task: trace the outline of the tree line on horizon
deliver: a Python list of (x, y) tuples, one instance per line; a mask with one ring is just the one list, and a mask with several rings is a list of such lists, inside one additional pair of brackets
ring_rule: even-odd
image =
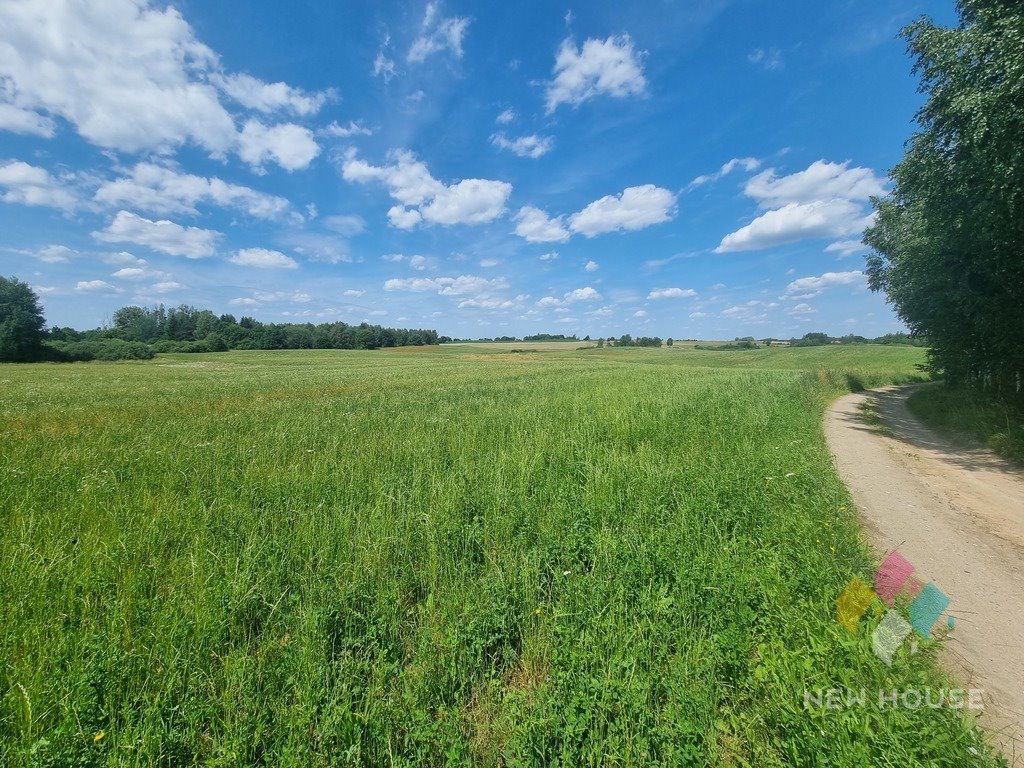
[(342, 322), (320, 323), (264, 323), (248, 316), (237, 319), (231, 314), (218, 314), (186, 305), (171, 308), (127, 306), (114, 312), (111, 326), (83, 331), (67, 327), (55, 327), (48, 330), (39, 299), (26, 283), (0, 276), (0, 361), (14, 362), (149, 359), (156, 353), (175, 352), (195, 353), (225, 351), (232, 349), (272, 350), (283, 349), (376, 349), (386, 347), (436, 345), (440, 339), (436, 330), (393, 328), (365, 323), (354, 325)]

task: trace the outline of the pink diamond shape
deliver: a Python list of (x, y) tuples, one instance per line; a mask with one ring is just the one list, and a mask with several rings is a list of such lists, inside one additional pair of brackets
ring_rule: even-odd
[(892, 551), (879, 567), (875, 575), (875, 590), (879, 597), (889, 605), (893, 605), (896, 596), (908, 581), (916, 568), (897, 551)]

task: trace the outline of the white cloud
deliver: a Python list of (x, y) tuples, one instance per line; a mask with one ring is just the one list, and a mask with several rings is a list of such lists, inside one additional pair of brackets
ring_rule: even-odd
[(490, 258), (485, 258), (480, 260), (479, 265), (483, 268), (492, 268), (496, 266), (500, 263), (498, 259)]
[(260, 268), (278, 268), (293, 269), (298, 267), (297, 261), (279, 251), (261, 248), (247, 248), (240, 250), (230, 258), (231, 262), (237, 265)]
[(749, 62), (760, 65), (769, 70), (777, 70), (784, 67), (784, 63), (781, 51), (777, 48), (772, 47), (768, 49), (758, 48), (752, 51), (747, 57)]
[(503, 125), (506, 125), (512, 122), (516, 119), (516, 113), (513, 109), (509, 108), (499, 114), (496, 119), (496, 123)]
[(8, 103), (0, 103), (0, 130), (7, 130), (15, 133), (40, 136), (46, 138), (53, 138), (56, 129), (53, 120), (30, 110), (24, 109)]
[(559, 258), (559, 254), (556, 252), (549, 252), (538, 256), (539, 260), (548, 262), (556, 260)]
[(187, 287), (183, 284), (173, 281), (163, 281), (152, 284), (148, 288), (148, 290), (157, 294), (161, 294), (170, 293), (181, 290)]
[(47, 263), (59, 263), (68, 262), (71, 256), (77, 254), (74, 250), (62, 245), (49, 245), (39, 250), (35, 255), (41, 261)]
[(112, 254), (107, 254), (102, 257), (103, 262), (107, 264), (116, 265), (143, 266), (147, 266), (147, 260), (136, 257), (132, 254), (125, 251)]
[(539, 136), (535, 134), (524, 136), (514, 139), (509, 139), (504, 133), (498, 133), (491, 136), (491, 142), (499, 148), (511, 151), (518, 156), (536, 159), (551, 151), (554, 146), (554, 140), (550, 137)]
[(0, 5), (0, 71), (10, 82), (15, 107), (60, 116), (72, 123), (83, 137), (96, 145), (125, 151), (160, 150), (190, 141), (213, 153), (224, 154), (234, 142), (235, 128), (231, 117), (220, 103), (214, 86), (202, 80), (199, 74), (216, 70), (218, 64), (215, 52), (196, 40), (189, 25), (175, 8), (154, 9), (144, 0), (96, 0), (84, 3), (67, 0), (40, 0), (36, 2), (6, 2)]
[(492, 310), (508, 310), (521, 308), (527, 296), (524, 294), (520, 294), (512, 298), (507, 298), (484, 296), (468, 299), (461, 301), (457, 305), (459, 309), (474, 308)]
[(320, 149), (309, 129), (292, 123), (281, 124), (269, 127), (256, 120), (249, 120), (245, 125), (239, 137), (238, 151), (240, 158), (258, 170), (269, 160), (273, 160), (286, 170), (291, 171), (306, 168), (319, 153)]
[(877, 177), (871, 169), (863, 167), (849, 168), (849, 161), (840, 164), (818, 159), (805, 170), (781, 177), (777, 176), (774, 169), (768, 169), (751, 178), (745, 185), (745, 194), (757, 200), (763, 208), (775, 208), (794, 203), (801, 204), (836, 199), (866, 201), (872, 196), (885, 195), (884, 179)]
[(323, 129), (323, 133), (329, 136), (337, 138), (347, 138), (362, 135), (370, 136), (374, 132), (357, 121), (351, 121), (346, 125), (341, 125), (334, 120), (327, 127)]
[(110, 284), (102, 280), (97, 280), (82, 281), (78, 281), (74, 289), (76, 292), (93, 293), (119, 293), (121, 290)]
[(761, 163), (759, 159), (752, 157), (732, 158), (722, 165), (719, 170), (713, 173), (698, 176), (692, 180), (688, 186), (688, 189), (692, 189), (707, 183), (714, 182), (731, 173), (737, 168), (741, 168), (747, 172), (752, 172), (756, 170), (760, 167)]
[(593, 288), (588, 286), (583, 288), (576, 289), (565, 294), (564, 300), (568, 303), (579, 301), (592, 301), (601, 299), (601, 295)]
[(824, 250), (829, 253), (835, 252), (839, 253), (839, 258), (844, 258), (852, 255), (869, 249), (859, 240), (841, 240), (829, 244)]
[(143, 162), (136, 165), (127, 177), (103, 183), (96, 191), (94, 199), (100, 203), (165, 213), (180, 213), (197, 214), (196, 203), (207, 203), (225, 207), (235, 207), (257, 218), (273, 219), (287, 210), (290, 204), (284, 198), (262, 193), (247, 187), (229, 183), (217, 178), (207, 178), (178, 172), (162, 166)]
[(636, 230), (669, 220), (675, 215), (676, 203), (675, 195), (671, 191), (650, 184), (627, 188), (619, 195), (609, 195), (591, 203), (581, 211), (572, 215), (569, 221), (572, 231), (590, 237), (603, 233), (621, 230)]
[(647, 316), (647, 311), (641, 309), (636, 311), (633, 314), (634, 317), (638, 317), (642, 318)]
[(584, 301), (598, 301), (603, 297), (592, 287), (587, 286), (582, 288), (575, 289), (564, 294), (561, 299), (553, 296), (545, 296), (536, 302), (536, 306), (541, 307), (562, 307), (572, 303)]
[(788, 313), (792, 315), (801, 315), (812, 314), (817, 311), (807, 303), (800, 303), (787, 310)]
[(365, 220), (359, 215), (352, 214), (350, 215), (336, 215), (328, 216), (323, 219), (323, 225), (327, 228), (345, 237), (351, 237), (360, 234), (365, 230), (366, 224)]
[(813, 163), (805, 170), (781, 177), (772, 169), (765, 170), (748, 180), (744, 188), (745, 194), (756, 200), (761, 208), (770, 209), (749, 224), (723, 238), (715, 252), (751, 251), (784, 244), (811, 237), (841, 238), (861, 233), (874, 219), (867, 203), (871, 197), (885, 194), (884, 180), (867, 167), (850, 167), (849, 162), (837, 163), (820, 160)]
[[(304, 115), (315, 113), (328, 94), (307, 94), (284, 83), (268, 84), (250, 76), (225, 73), (216, 53), (198, 40), (179, 10), (146, 0), (25, 0), (0, 4), (0, 127), (51, 137), (55, 133), (54, 117), (64, 118), (86, 140), (98, 146), (125, 152), (168, 152), (184, 144), (194, 144), (218, 159), (235, 150), (252, 158), (254, 136), (239, 135), (233, 115), (221, 104), (219, 89), (246, 107), (266, 111), (280, 108)], [(264, 152), (269, 157), (305, 167), (298, 159), (309, 154), (309, 142), (292, 141), (291, 151)], [(293, 135), (295, 126), (283, 132)]]
[(553, 71), (554, 79), (549, 83), (546, 94), (546, 108), (549, 115), (561, 104), (565, 103), (576, 106), (600, 94), (621, 98), (645, 93), (646, 83), (640, 61), (641, 55), (634, 50), (632, 41), (627, 34), (602, 40), (589, 38), (579, 50), (570, 39), (564, 40), (558, 51)]
[(407, 61), (411, 63), (422, 63), (428, 56), (448, 49), (457, 59), (463, 56), (462, 41), (469, 22), (468, 18), (455, 17), (443, 18), (439, 16), (439, 3), (430, 1), (426, 7), (420, 34), (413, 43), (407, 55)]
[(330, 92), (307, 93), (282, 82), (268, 83), (244, 73), (228, 75), (218, 75), (211, 79), (222, 91), (244, 107), (266, 113), (270, 113), (279, 110), (286, 110), (301, 116), (315, 115), (331, 96)]
[(47, 170), (19, 161), (12, 160), (0, 165), (0, 190), (4, 190), (1, 198), (4, 202), (35, 206), (45, 206), (57, 208), (67, 212), (75, 208), (78, 202), (75, 194), (50, 174)]
[(309, 260), (333, 264), (352, 261), (349, 251), (347, 241), (340, 237), (324, 233), (300, 231), (291, 231), (280, 235), (277, 239), (279, 243), (288, 247)]
[(593, 272), (599, 270), (599, 264), (593, 260), (589, 260), (584, 267), (585, 271), (589, 272)]
[(220, 232), (194, 227), (184, 227), (168, 220), (152, 221), (126, 211), (119, 211), (107, 229), (91, 233), (93, 237), (104, 242), (129, 242), (143, 245), (163, 253), (191, 258), (201, 258), (210, 256), (214, 253), (217, 241), (223, 236)]
[(343, 292), (343, 296), (350, 297), (360, 297), (364, 295), (366, 291), (354, 289), (348, 289)]
[(811, 276), (800, 278), (789, 283), (782, 298), (793, 299), (803, 299), (812, 298), (821, 294), (828, 288), (841, 285), (855, 285), (860, 286), (866, 284), (866, 275), (860, 270), (841, 272), (827, 272), (819, 276)]
[(381, 76), (387, 84), (396, 74), (395, 62), (386, 55), (383, 49), (377, 53), (373, 64), (372, 73), (375, 76)]
[(112, 273), (111, 277), (122, 280), (137, 281), (148, 279), (164, 280), (169, 279), (172, 275), (159, 271), (150, 269), (146, 267), (124, 267)]
[[(564, 225), (564, 216), (551, 218), (542, 210), (533, 206), (523, 206), (515, 216), (516, 227), (515, 233), (529, 242), (566, 242), (572, 235)], [(551, 258), (558, 258), (556, 254)]]
[(688, 288), (684, 289), (676, 287), (655, 289), (650, 291), (647, 297), (649, 300), (653, 300), (669, 298), (688, 298), (697, 296), (696, 291)]
[(387, 280), (384, 284), (384, 291), (435, 292), (441, 295), (451, 295), (484, 294), (488, 291), (507, 288), (507, 284), (504, 278), (487, 279), (479, 276), (461, 275), (457, 277), (418, 278), (397, 278)]
[(434, 178), (425, 164), (415, 158), (411, 152), (398, 151), (389, 153), (389, 163), (382, 166), (374, 166), (349, 153), (342, 166), (342, 176), (348, 181), (360, 183), (379, 181), (388, 187), (390, 195), (400, 203), (388, 210), (388, 218), (393, 226), (403, 229), (410, 229), (421, 223), (446, 225), (487, 223), (502, 215), (513, 187), (506, 182), (480, 179), (467, 179), (448, 185)]
[(411, 268), (422, 271), (428, 268), (428, 261), (423, 255), (414, 255), (409, 258), (408, 264)]
[(790, 203), (779, 209), (766, 212), (744, 227), (725, 236), (715, 251), (721, 253), (757, 250), (793, 242), (810, 237), (840, 237), (858, 233), (871, 223), (872, 217), (861, 204), (846, 199), (833, 199), (804, 203)]

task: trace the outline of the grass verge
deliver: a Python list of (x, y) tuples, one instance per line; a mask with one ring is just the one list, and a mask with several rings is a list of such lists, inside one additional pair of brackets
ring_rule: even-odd
[(1024, 465), (1024, 411), (1019, 407), (978, 393), (955, 389), (936, 384), (913, 393), (907, 401), (908, 406), (915, 415), (928, 425), (954, 437), (980, 439), (996, 452), (1008, 459)]

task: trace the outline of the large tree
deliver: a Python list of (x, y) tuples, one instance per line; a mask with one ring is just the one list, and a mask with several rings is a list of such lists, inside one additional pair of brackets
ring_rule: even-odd
[(9, 279), (0, 276), (0, 362), (26, 362), (41, 359), (44, 353), (45, 321), (38, 298), (28, 285), (13, 277)]
[(919, 130), (910, 138), (903, 160), (892, 170), (893, 192), (876, 202), (877, 220), (864, 237), (875, 253), (868, 257), (869, 284), (873, 290), (884, 290), (903, 321), (916, 333), (926, 336), (932, 345), (932, 365), (953, 383), (991, 389), (1007, 397), (1018, 393), (1024, 366), (1024, 6), (1017, 0), (959, 0), (960, 25), (955, 28), (941, 28), (925, 17), (903, 29), (927, 101), (917, 115)]

